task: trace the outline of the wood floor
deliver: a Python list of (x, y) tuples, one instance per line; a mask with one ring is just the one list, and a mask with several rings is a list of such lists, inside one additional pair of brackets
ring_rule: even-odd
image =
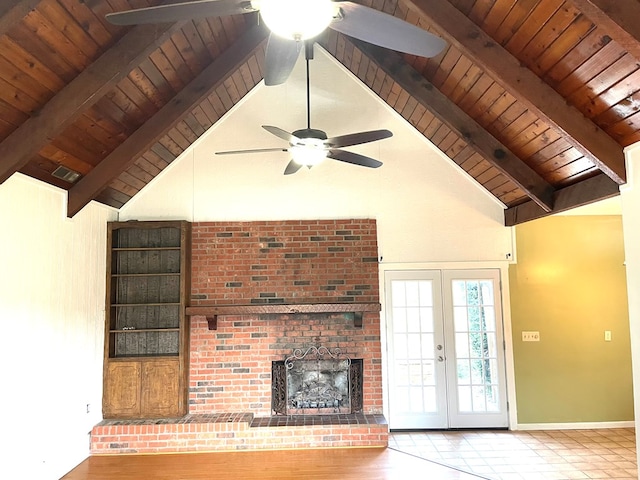
[(403, 480), (425, 478), (444, 480), (477, 480), (478, 477), (394, 450), (382, 448), (338, 448), (319, 450), (251, 451), (184, 454), (103, 456), (90, 457), (60, 480), (103, 480), (178, 479), (182, 480), (224, 478), (232, 480), (276, 479), (281, 480), (321, 479), (338, 478), (342, 480)]

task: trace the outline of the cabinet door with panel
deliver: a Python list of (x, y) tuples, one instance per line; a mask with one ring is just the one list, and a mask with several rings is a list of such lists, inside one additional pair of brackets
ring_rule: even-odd
[(145, 407), (146, 416), (157, 417), (171, 417), (181, 415), (176, 400), (180, 395), (179, 384), (179, 364), (177, 360), (170, 359), (159, 361), (146, 361), (142, 364), (141, 375), (141, 397), (142, 403)]
[(105, 373), (103, 413), (105, 417), (139, 417), (141, 412), (141, 392), (140, 387), (141, 369), (141, 365), (139, 361), (121, 361), (117, 362), (108, 362)]
[[(108, 224), (107, 308), (105, 354), (105, 397), (103, 401), (105, 416), (119, 418), (160, 417), (184, 415), (187, 407), (188, 333), (185, 311), (190, 294), (190, 224), (186, 222), (113, 222)], [(111, 388), (122, 383), (117, 377), (121, 371), (110, 366), (124, 360), (137, 361), (139, 370), (136, 386), (140, 405), (138, 411), (119, 404), (125, 398)]]

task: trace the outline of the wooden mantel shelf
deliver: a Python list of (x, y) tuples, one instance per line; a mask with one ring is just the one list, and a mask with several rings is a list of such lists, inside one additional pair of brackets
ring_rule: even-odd
[(210, 330), (217, 330), (217, 316), (222, 315), (287, 314), (310, 313), (345, 313), (350, 312), (354, 313), (354, 326), (362, 328), (362, 318), (364, 312), (376, 312), (380, 311), (381, 307), (379, 303), (316, 303), (312, 304), (279, 304), (257, 305), (224, 305), (194, 306), (186, 307), (186, 316), (206, 316)]

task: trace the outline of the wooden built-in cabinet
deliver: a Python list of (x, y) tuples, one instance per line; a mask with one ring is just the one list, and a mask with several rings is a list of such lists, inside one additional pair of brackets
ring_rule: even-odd
[(181, 416), (187, 413), (188, 401), (188, 347), (189, 331), (185, 311), (190, 294), (190, 257), (191, 231), (189, 222), (173, 221), (133, 222), (112, 222), (108, 224), (107, 253), (107, 276), (103, 414), (105, 418), (148, 418)]

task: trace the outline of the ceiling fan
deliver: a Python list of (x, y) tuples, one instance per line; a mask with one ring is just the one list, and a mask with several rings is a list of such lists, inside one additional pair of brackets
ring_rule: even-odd
[(310, 128), (310, 98), (309, 61), (313, 55), (313, 43), (305, 44), (306, 76), (307, 127), (290, 133), (278, 127), (267, 125), (261, 126), (268, 132), (290, 143), (288, 148), (270, 148), (215, 152), (219, 155), (276, 152), (281, 151), (290, 153), (292, 158), (285, 168), (284, 174), (289, 175), (295, 173), (303, 166), (310, 168), (327, 158), (365, 167), (374, 168), (379, 168), (383, 164), (378, 160), (359, 154), (343, 150), (340, 148), (371, 142), (388, 138), (393, 135), (391, 131), (384, 129), (356, 133), (333, 137), (328, 137), (324, 131)]
[(385, 13), (350, 1), (330, 0), (196, 0), (129, 10), (107, 14), (106, 18), (111, 24), (122, 25), (164, 23), (208, 17), (218, 17), (259, 11), (262, 19), (271, 31), (265, 54), (265, 85), (277, 85), (286, 81), (296, 62), (300, 50), (300, 42), (314, 38), (328, 27), (346, 35), (393, 50), (427, 58), (437, 55), (446, 45), (444, 40), (417, 26)]

